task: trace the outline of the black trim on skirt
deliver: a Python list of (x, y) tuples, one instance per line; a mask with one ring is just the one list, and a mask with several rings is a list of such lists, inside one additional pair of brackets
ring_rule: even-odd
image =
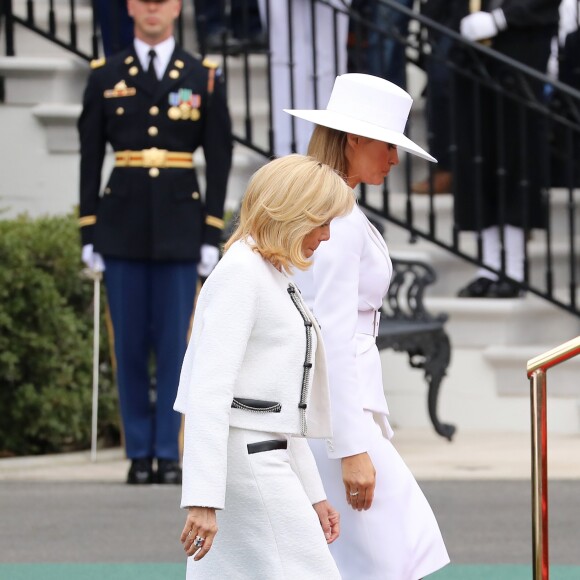
[(259, 453), (272, 450), (283, 449), (287, 449), (287, 440), (269, 440), (265, 441), (257, 442), (247, 444), (248, 454), (252, 454)]

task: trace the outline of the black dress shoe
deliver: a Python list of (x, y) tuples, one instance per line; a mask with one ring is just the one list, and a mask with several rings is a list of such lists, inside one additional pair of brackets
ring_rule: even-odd
[(174, 460), (158, 459), (157, 464), (156, 482), (160, 484), (181, 484), (182, 480), (182, 470), (179, 464), (179, 462)]
[(129, 484), (149, 484), (153, 483), (153, 477), (152, 458), (141, 458), (132, 460), (130, 469), (128, 473), (127, 482)]
[(466, 286), (460, 290), (457, 295), (458, 297), (477, 298), (482, 298), (488, 296), (488, 291), (491, 285), (495, 283), (494, 281), (489, 278), (484, 277), (480, 277), (471, 282)]
[(520, 287), (507, 280), (500, 280), (492, 283), (488, 289), (487, 293), (487, 297), (492, 298), (517, 298), (523, 296), (524, 292), (520, 288)]

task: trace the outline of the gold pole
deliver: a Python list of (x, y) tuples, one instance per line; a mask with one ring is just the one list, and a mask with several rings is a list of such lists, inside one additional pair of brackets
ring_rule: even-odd
[(533, 580), (549, 580), (548, 519), (547, 438), (547, 370), (580, 354), (580, 335), (528, 361), (527, 366), (527, 375), (530, 381), (531, 409), (532, 453), (532, 518), (533, 562)]
[(546, 374), (543, 369), (538, 369), (530, 376), (531, 396), (532, 457), (532, 524), (533, 546), (533, 580), (549, 580), (548, 524), (548, 492), (547, 469), (547, 420), (546, 397)]

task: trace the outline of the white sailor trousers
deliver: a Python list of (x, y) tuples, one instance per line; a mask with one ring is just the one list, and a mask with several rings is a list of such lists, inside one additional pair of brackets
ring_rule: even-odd
[(249, 454), (247, 445), (272, 440), (287, 441), (286, 435), (230, 428), (228, 446), (228, 466), (225, 509), (217, 511), (218, 531), (211, 550), (201, 561), (195, 562), (191, 556), (187, 562), (187, 580), (298, 580), (340, 580), (340, 575), (331, 555), (316, 513), (311, 504), (298, 477), (291, 466), (290, 454), (287, 449), (272, 449)]

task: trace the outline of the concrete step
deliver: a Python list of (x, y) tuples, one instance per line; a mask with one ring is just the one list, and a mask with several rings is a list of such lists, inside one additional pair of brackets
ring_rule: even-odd
[[(437, 280), (429, 289), (430, 294), (436, 296), (455, 296), (458, 290), (474, 278), (477, 270), (476, 266), (449, 252), (424, 240), (420, 240), (415, 244), (392, 244), (388, 241), (389, 246), (393, 252), (398, 253), (408, 250), (412, 252), (421, 252), (424, 257), (435, 269), (437, 273)], [(570, 281), (570, 262), (569, 245), (564, 241), (553, 242), (552, 249), (552, 273), (555, 292), (566, 292)], [(528, 254), (530, 265), (530, 281), (531, 285), (546, 292), (546, 248), (544, 242), (539, 239), (534, 239), (528, 245)], [(468, 255), (476, 257), (475, 239), (467, 232), (462, 237), (461, 249)], [(576, 263), (576, 280), (580, 280), (580, 263)], [(580, 247), (580, 236), (576, 237), (575, 248)]]
[(512, 345), (538, 345), (551, 344), (556, 345), (566, 341), (580, 333), (580, 320), (575, 316), (535, 296), (530, 295), (516, 299), (475, 299), (434, 297), (428, 294), (425, 303), (431, 313), (446, 312), (449, 317), (445, 328), (452, 339), (452, 345), (464, 348), (487, 349), (491, 344), (500, 347)]
[(7, 209), (2, 214), (2, 218), (10, 218), (21, 213), (26, 212), (33, 216), (61, 214), (71, 211), (74, 205), (78, 203), (78, 154), (68, 152), (77, 146), (78, 138), (73, 132), (71, 127), (66, 133), (65, 140), (74, 139), (75, 146), (66, 146), (67, 152), (57, 154), (48, 152), (47, 141), (49, 136), (43, 123), (46, 118), (42, 113), (38, 118), (32, 112), (34, 107), (29, 106), (2, 104), (0, 108), (0, 124), (4, 138), (0, 140), (0, 156), (2, 160), (3, 187), (0, 196), (0, 207)]
[[(407, 194), (402, 192), (406, 189), (406, 184), (402, 180), (404, 176), (404, 168), (398, 167), (392, 176), (397, 180), (390, 184), (392, 191), (389, 196), (389, 212), (395, 218), (407, 224), (407, 212), (410, 201), (412, 209), (412, 223), (415, 228), (428, 235), (430, 231), (430, 223), (431, 201), (430, 196), (413, 194), (408, 198)], [(574, 219), (577, 233), (579, 231), (580, 217), (580, 189), (576, 189), (571, 192), (562, 188), (551, 188), (550, 193), (550, 222), (552, 239), (556, 241), (568, 238), (570, 215)], [(435, 236), (446, 244), (452, 244), (453, 222), (453, 195), (434, 195), (432, 201), (432, 210), (435, 216)], [(378, 187), (369, 187), (367, 195), (368, 203), (380, 212), (382, 208), (382, 189)], [(401, 242), (405, 243), (408, 239), (408, 233), (404, 229), (393, 227), (392, 231), (388, 231), (391, 244)], [(539, 234), (539, 230), (534, 232), (535, 237)], [(386, 224), (387, 229), (391, 226)]]
[[(530, 408), (529, 385), (526, 370), (527, 360), (555, 346), (536, 345), (531, 347), (503, 346), (497, 348), (496, 352), (504, 351), (514, 356), (510, 363), (498, 360), (493, 351), (489, 352), (476, 348), (464, 348), (451, 336), (452, 348), (451, 361), (441, 385), (438, 409), (440, 420), (457, 425), (457, 439), (466, 433), (480, 431), (487, 433), (499, 432), (522, 433), (530, 434)], [(390, 420), (395, 428), (430, 428), (426, 399), (427, 387), (422, 371), (410, 368), (406, 354), (383, 350), (381, 354), (384, 387), (390, 410)], [(580, 394), (571, 385), (575, 379), (576, 386), (579, 369), (577, 357), (548, 372), (548, 428), (550, 433), (577, 435), (580, 431)], [(570, 389), (565, 396), (565, 389)]]
[(49, 103), (37, 105), (31, 108), (31, 113), (41, 124), (44, 127), (46, 140), (46, 149), (49, 154), (57, 153), (60, 154), (64, 153), (77, 154), (79, 150), (79, 143), (77, 127), (77, 122), (83, 107), (79, 104), (59, 103)]
[(61, 57), (0, 57), (0, 74), (5, 80), (5, 104), (24, 105), (35, 105), (41, 103), (80, 103), (89, 72), (88, 64), (83, 60), (72, 55)]
[[(491, 345), (483, 351), (483, 356), (493, 369), (497, 391), (500, 396), (517, 396), (529, 398), (530, 390), (529, 382), (522, 381), (522, 369), (525, 373), (527, 361), (557, 346), (560, 342), (547, 341), (537, 345), (523, 345), (509, 346)], [(547, 372), (547, 391), (551, 397), (555, 397), (576, 400), (575, 409), (579, 411), (578, 402), (580, 398), (580, 358), (576, 357), (560, 364)], [(568, 335), (568, 339), (572, 339), (579, 334), (578, 330), (575, 334)]]
[[(79, 103), (57, 102), (30, 104), (30, 114), (36, 118), (46, 129), (46, 145), (49, 153), (61, 153), (65, 152), (74, 153), (78, 152), (78, 135), (76, 125), (83, 106)], [(252, 127), (253, 133), (256, 137), (254, 141), (267, 150), (267, 125), (268, 111), (266, 107), (257, 107), (252, 110)], [(245, 112), (242, 107), (233, 105), (230, 109), (235, 134), (243, 137), (245, 128)]]

